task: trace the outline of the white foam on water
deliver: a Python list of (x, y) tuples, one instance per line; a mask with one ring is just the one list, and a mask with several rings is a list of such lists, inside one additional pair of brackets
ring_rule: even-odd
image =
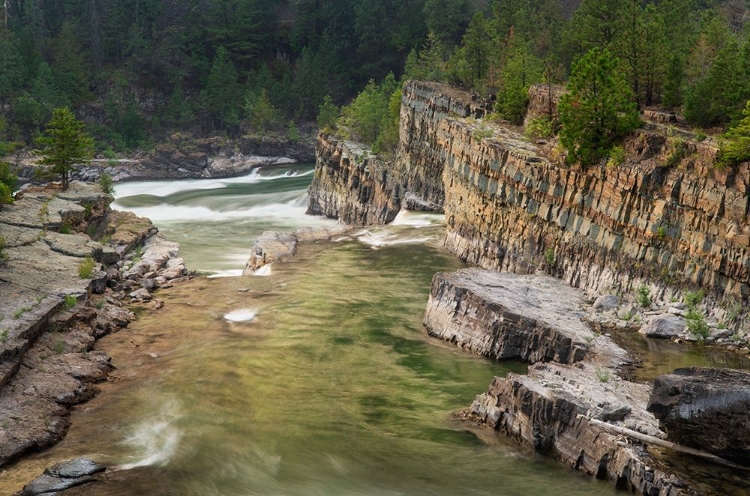
[(182, 435), (177, 423), (181, 417), (179, 402), (174, 399), (169, 399), (160, 405), (156, 416), (148, 418), (136, 425), (132, 433), (123, 442), (130, 446), (138, 453), (137, 460), (120, 466), (124, 470), (147, 466), (165, 466), (176, 454)]
[(444, 224), (445, 222), (445, 218), (444, 214), (429, 213), (423, 212), (416, 212), (404, 210), (401, 210), (391, 224), (391, 225), (412, 226), (410, 227), (420, 228)]
[(231, 270), (223, 270), (217, 271), (207, 276), (210, 279), (223, 278), (238, 277), (242, 276), (244, 271), (241, 269), (235, 269)]
[(271, 264), (268, 264), (256, 270), (253, 274), (253, 276), (257, 276), (266, 277), (273, 275), (272, 274)]
[(425, 243), (431, 240), (431, 237), (401, 237), (395, 234), (384, 232), (375, 233), (367, 231), (357, 236), (357, 239), (361, 242), (374, 248), (376, 248), (407, 244), (420, 244)]
[[(245, 209), (226, 211), (217, 211), (201, 206), (185, 206), (163, 205), (148, 207), (126, 208), (140, 217), (147, 217), (156, 223), (165, 222), (194, 221), (206, 220), (219, 221), (248, 218), (252, 219), (259, 218), (267, 219), (271, 218), (275, 219), (298, 220), (305, 217), (306, 208), (286, 204), (275, 203), (271, 204), (261, 205)], [(314, 217), (309, 218), (314, 221)]]
[(115, 200), (123, 198), (145, 194), (158, 197), (165, 197), (180, 192), (195, 190), (221, 189), (231, 184), (253, 184), (261, 182), (296, 177), (303, 177), (314, 173), (313, 169), (303, 173), (288, 171), (292, 173), (282, 173), (271, 175), (259, 175), (261, 168), (254, 169), (247, 175), (234, 178), (218, 179), (195, 179), (168, 181), (140, 181), (116, 183)]
[(250, 309), (241, 309), (230, 312), (224, 315), (224, 319), (230, 322), (237, 323), (247, 322), (251, 322), (257, 316), (257, 311)]

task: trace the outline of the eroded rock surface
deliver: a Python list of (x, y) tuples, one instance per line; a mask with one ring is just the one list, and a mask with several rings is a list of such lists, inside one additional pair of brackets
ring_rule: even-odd
[(526, 276), (475, 269), (467, 269), (456, 272), (435, 274), (424, 322), (430, 335), (455, 343), (473, 352), (497, 359), (519, 359), (530, 362), (549, 361), (572, 363), (583, 360), (590, 348), (586, 341), (594, 337), (592, 331), (580, 320), (583, 316), (581, 293), (559, 280), (549, 277)]
[(251, 255), (244, 270), (243, 275), (252, 275), (260, 268), (278, 261), (283, 261), (297, 254), (297, 247), (299, 243), (311, 242), (328, 240), (336, 236), (343, 234), (350, 228), (342, 225), (331, 228), (318, 228), (306, 227), (300, 228), (291, 233), (286, 233), (275, 231), (267, 231), (254, 243)]
[(722, 457), (750, 467), (750, 371), (719, 369), (693, 367), (680, 369), (656, 379), (649, 399), (648, 410), (653, 413), (667, 433), (670, 440), (713, 453)]

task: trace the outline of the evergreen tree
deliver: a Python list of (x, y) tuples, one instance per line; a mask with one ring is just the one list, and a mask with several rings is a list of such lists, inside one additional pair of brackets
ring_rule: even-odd
[(216, 126), (220, 129), (226, 129), (236, 126), (239, 121), (239, 103), (241, 91), (237, 78), (237, 72), (226, 48), (220, 46), (217, 50), (211, 69), (205, 92), (206, 103), (208, 111)]
[(533, 54), (525, 43), (518, 42), (510, 48), (509, 55), (501, 71), (501, 88), (497, 96), (496, 109), (505, 119), (515, 124), (520, 124), (523, 120), (528, 102), (528, 95), (529, 85), (542, 81), (543, 69), (541, 61)]
[(326, 95), (324, 98), (323, 102), (319, 107), (319, 112), (317, 118), (318, 127), (325, 132), (329, 132), (332, 131), (340, 115), (340, 110), (333, 101), (330, 96)]
[(18, 41), (11, 31), (0, 27), (0, 100), (10, 97), (14, 92), (20, 88), (23, 82), (24, 73), (23, 66), (23, 61), (20, 55)]
[(270, 100), (266, 90), (262, 89), (259, 95), (253, 99), (246, 100), (246, 106), (251, 122), (254, 131), (263, 136), (271, 126), (278, 124), (280, 119), (278, 111), (273, 105)]
[(55, 63), (53, 69), (60, 88), (69, 100), (75, 105), (87, 100), (91, 97), (89, 86), (89, 71), (78, 34), (79, 27), (69, 20), (63, 23), (61, 31), (55, 42), (53, 50)]
[(72, 112), (66, 108), (54, 109), (52, 117), (47, 126), (43, 137), (38, 138), (38, 142), (42, 147), (41, 152), (42, 158), (39, 163), (51, 166), (51, 171), (61, 175), (63, 191), (68, 188), (68, 177), (74, 166), (92, 157), (93, 153), (93, 141), (85, 131), (83, 122), (77, 120)]
[(561, 142), (569, 152), (568, 160), (580, 162), (584, 166), (595, 163), (607, 155), (612, 147), (621, 139), (639, 126), (640, 120), (632, 94), (623, 75), (619, 70), (619, 60), (611, 56), (608, 49), (593, 48), (574, 65), (567, 87), (568, 91), (560, 100), (559, 109), (562, 128), (560, 135)]
[(461, 48), (453, 59), (454, 73), (462, 83), (469, 87), (476, 87), (486, 76), (489, 68), (491, 53), (491, 42), (493, 38), (490, 26), (482, 12), (476, 12), (464, 35)]
[(677, 52), (671, 57), (665, 79), (664, 88), (662, 98), (662, 103), (666, 106), (672, 108), (681, 105), (683, 100), (682, 91), (682, 87), (684, 79), (684, 59)]

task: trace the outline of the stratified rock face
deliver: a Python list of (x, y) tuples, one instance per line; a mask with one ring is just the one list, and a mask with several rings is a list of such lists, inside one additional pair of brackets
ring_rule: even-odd
[(531, 276), (474, 269), (466, 269), (456, 272), (435, 275), (424, 322), (431, 334), (492, 358), (517, 358), (536, 363), (530, 367), (527, 375), (509, 373), (507, 377), (496, 377), (487, 392), (477, 397), (470, 409), (472, 417), (538, 451), (554, 457), (575, 468), (641, 494), (664, 495), (691, 494), (684, 483), (660, 468), (644, 449), (622, 442), (621, 437), (609, 433), (598, 421), (657, 437), (664, 437), (655, 418), (647, 412), (648, 386), (629, 382), (620, 378), (616, 373), (628, 363), (627, 353), (607, 337), (594, 334), (581, 320), (582, 293), (557, 279), (546, 276)]
[(593, 419), (611, 423), (651, 435), (660, 435), (654, 418), (646, 412), (647, 386), (624, 381), (615, 376), (604, 376), (604, 370), (585, 363), (573, 367), (549, 363), (530, 366), (528, 376), (510, 373), (504, 378), (496, 377), (485, 394), (478, 396), (470, 410), (488, 425), (529, 446), (533, 446), (536, 451), (555, 457), (571, 467), (612, 482), (622, 489), (627, 489), (637, 494), (668, 496), (694, 493), (683, 480), (658, 467), (645, 450), (635, 445), (623, 442), (620, 437), (603, 429)]
[(582, 313), (579, 308), (582, 302), (580, 293), (563, 282), (550, 277), (525, 276), (474, 269), (466, 269), (451, 273), (439, 273), (434, 276), (424, 323), (430, 335), (455, 343), (473, 352), (495, 359), (519, 359), (530, 362), (549, 361), (572, 363), (582, 360), (590, 350), (585, 341), (594, 335), (581, 320)]
[(434, 146), (438, 140), (439, 123), (446, 119), (457, 118), (483, 118), (488, 110), (487, 104), (468, 93), (439, 83), (411, 82), (405, 85), (403, 93), (400, 120), (400, 141), (395, 167), (405, 190), (441, 208), (445, 199), (445, 185), (443, 181), (443, 172), (446, 162), (451, 159), (444, 147)]
[(655, 380), (653, 390), (649, 399), (648, 410), (653, 413), (667, 433), (669, 438), (675, 442), (708, 451), (750, 467), (750, 372), (738, 370), (701, 368), (696, 367), (676, 370)]
[(386, 224), (394, 220), (401, 207), (402, 195), (399, 182), (393, 173), (391, 165), (370, 154), (369, 149), (355, 143), (340, 140), (332, 136), (320, 134), (318, 144), (315, 177), (308, 191), (309, 197), (307, 214), (336, 218), (351, 225)]

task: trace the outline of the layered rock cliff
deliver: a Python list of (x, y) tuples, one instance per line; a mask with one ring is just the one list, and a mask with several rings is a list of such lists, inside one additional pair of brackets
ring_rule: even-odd
[[(626, 160), (614, 166), (584, 168), (564, 165), (560, 148), (548, 144), (531, 142), (513, 128), (484, 119), (487, 104), (464, 92), (436, 83), (409, 82), (405, 86), (402, 102), (399, 150), (391, 162), (351, 160), (351, 147), (325, 135), (318, 143), (318, 176), (310, 190), (310, 213), (323, 214), (357, 224), (389, 222), (410, 195), (445, 210), (447, 225), (446, 246), (467, 262), (486, 268), (529, 274), (541, 269), (589, 291), (632, 293), (637, 285), (647, 281), (655, 296), (667, 299), (680, 295), (674, 288), (685, 285), (711, 289), (714, 295), (745, 301), (750, 295), (750, 200), (750, 166), (743, 164), (734, 170), (714, 168), (717, 145), (713, 140), (698, 141), (694, 135), (656, 123), (645, 126), (625, 141)], [(559, 94), (539, 85), (531, 88), (537, 114), (555, 104)]]

